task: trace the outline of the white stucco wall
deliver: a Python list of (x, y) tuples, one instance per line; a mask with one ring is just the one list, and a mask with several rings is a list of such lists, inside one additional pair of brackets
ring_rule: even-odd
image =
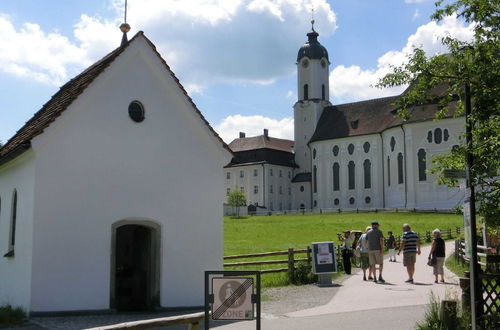
[[(37, 155), (34, 211), (36, 215), (34, 230), (31, 311), (44, 311), (106, 309), (110, 307), (110, 285), (112, 224), (123, 219), (148, 219), (159, 224), (161, 228), (160, 302), (163, 307), (203, 305), (203, 270), (222, 268), (223, 240), (222, 214), (223, 190), (223, 166), (232, 158), (195, 112), (172, 78), (168, 75), (159, 59), (154, 55), (143, 38), (139, 36), (44, 133), (33, 140), (33, 149)], [(144, 105), (146, 119), (141, 123), (132, 122), (128, 114), (128, 104), (137, 99)]]
[[(22, 307), (25, 311), (29, 311), (30, 301), (31, 271), (32, 251), (33, 223), (34, 167), (34, 156), (32, 150), (29, 150), (22, 155), (0, 167), (0, 293), (0, 306), (7, 304), (16, 307)], [(9, 250), (10, 229), (12, 216), (13, 194), (15, 189), (17, 193), (17, 214), (15, 239), (14, 256), (9, 258), (3, 257)]]

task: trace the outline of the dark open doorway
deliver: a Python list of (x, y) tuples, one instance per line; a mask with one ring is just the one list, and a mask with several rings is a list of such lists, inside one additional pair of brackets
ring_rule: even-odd
[(152, 299), (153, 257), (152, 248), (153, 230), (145, 226), (130, 224), (116, 228), (115, 245), (115, 255), (114, 304), (116, 309), (124, 311), (143, 310), (152, 308)]

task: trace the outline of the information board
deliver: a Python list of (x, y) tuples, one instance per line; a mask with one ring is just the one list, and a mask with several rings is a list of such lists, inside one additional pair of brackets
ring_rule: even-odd
[(326, 274), (337, 273), (337, 261), (335, 257), (335, 246), (333, 242), (313, 242), (312, 245), (312, 254), (313, 274)]
[(470, 259), (472, 254), (471, 240), (471, 236), (470, 215), (470, 202), (469, 198), (466, 198), (466, 199), (463, 203), (464, 229), (465, 249), (465, 256)]
[(249, 277), (214, 277), (212, 280), (212, 284), (214, 299), (212, 307), (212, 320), (253, 320), (254, 314), (252, 299), (253, 289), (253, 278)]

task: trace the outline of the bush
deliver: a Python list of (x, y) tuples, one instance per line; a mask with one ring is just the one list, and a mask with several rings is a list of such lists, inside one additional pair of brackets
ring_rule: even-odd
[(0, 326), (4, 325), (13, 324), (19, 324), (23, 322), (26, 317), (26, 315), (23, 309), (19, 307), (15, 308), (13, 308), (9, 305), (4, 305), (6, 306), (0, 306)]
[(305, 284), (316, 283), (318, 280), (318, 276), (312, 273), (312, 269), (310, 264), (306, 262), (300, 262), (296, 264), (295, 271), (294, 283), (292, 284), (298, 284), (296, 285)]

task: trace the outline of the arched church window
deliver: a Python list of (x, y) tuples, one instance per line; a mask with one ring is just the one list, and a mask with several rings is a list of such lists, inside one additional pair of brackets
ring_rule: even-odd
[(352, 143), (348, 145), (348, 152), (351, 156), (353, 154), (354, 150), (354, 146)]
[(305, 84), (303, 88), (304, 100), (308, 100), (308, 84)]
[(387, 156), (387, 178), (388, 186), (392, 185), (391, 184), (391, 169), (390, 158), (391, 157)]
[(404, 182), (403, 171), (403, 157), (402, 153), (398, 153), (397, 159), (398, 167), (398, 184), (402, 184)]
[(440, 128), (436, 128), (434, 131), (434, 139), (436, 144), (440, 144), (442, 141), (442, 130)]
[(340, 204), (340, 200), (337, 198), (335, 198), (334, 201), (334, 205), (338, 206)]
[(314, 193), (317, 193), (317, 168), (315, 165), (313, 168), (313, 189)]
[(393, 137), (392, 136), (390, 142), (391, 152), (393, 152), (396, 144), (395, 138)]
[(371, 198), (368, 196), (366, 197), (365, 198), (365, 203), (368, 204), (371, 202)]
[(448, 129), (444, 129), (444, 141), (448, 141), (449, 137), (449, 133)]
[(340, 185), (340, 167), (339, 163), (335, 162), (333, 165), (333, 191), (339, 191)]
[(353, 190), (351, 189), (355, 189), (355, 163), (352, 161), (351, 160), (348, 164), (348, 189)]
[(313, 159), (317, 158), (316, 157), (316, 150), (314, 147), (313, 152)]
[(419, 149), (417, 155), (418, 161), (418, 165), (419, 181), (426, 181), (426, 151), (423, 149)]
[(355, 202), (355, 201), (354, 197), (351, 197), (349, 200), (349, 202), (352, 206)]
[(364, 188), (366, 189), (370, 189), (371, 187), (371, 161), (368, 159), (366, 159), (363, 164), (364, 170)]
[(304, 186), (301, 186), (300, 188), (300, 192), (304, 192)]
[(339, 147), (336, 145), (335, 145), (332, 150), (334, 156), (338, 156), (339, 152)]
[(428, 131), (427, 137), (427, 141), (430, 143), (432, 143), (432, 131)]
[(322, 84), (322, 100), (325, 100), (326, 96), (325, 90), (325, 86), (326, 85)]
[(365, 142), (363, 146), (363, 148), (366, 154), (367, 153), (368, 153), (370, 149), (370, 144), (369, 142)]

